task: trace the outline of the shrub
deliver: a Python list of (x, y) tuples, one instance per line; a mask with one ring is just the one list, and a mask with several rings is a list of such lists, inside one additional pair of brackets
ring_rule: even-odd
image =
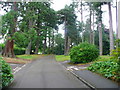
[[(14, 51), (15, 55), (20, 55), (25, 54), (25, 49), (24, 48), (20, 48), (15, 45), (14, 46)], [(1, 46), (3, 50), (4, 46), (5, 48), (5, 44), (0, 44), (0, 48)]]
[(112, 79), (116, 81), (120, 81), (120, 69), (118, 72), (118, 63), (115, 62), (111, 60), (110, 61), (96, 62), (92, 64), (88, 67), (88, 70), (98, 73), (110, 79)]
[(24, 48), (20, 48), (16, 46), (15, 45), (14, 50), (15, 55), (21, 55), (25, 54), (25, 49)]
[(0, 56), (0, 66), (2, 66), (1, 69), (1, 73), (0, 74), (2, 77), (2, 87), (8, 86), (13, 80), (13, 74), (12, 74), (10, 65), (3, 60), (2, 59)]
[(0, 44), (0, 47), (3, 48), (5, 47), (5, 44)]
[(116, 72), (119, 77), (118, 81), (119, 80), (120, 83), (120, 47), (115, 48), (117, 49), (112, 50), (112, 58), (111, 59), (115, 61), (118, 65), (118, 67), (116, 71)]
[(112, 50), (112, 55), (115, 59), (119, 59), (117, 58), (120, 57), (120, 48), (115, 48), (117, 49)]
[(90, 44), (85, 42), (86, 43), (82, 43), (77, 46), (73, 47), (70, 51), (70, 61), (73, 63), (85, 63), (90, 62), (94, 60), (99, 56), (99, 52), (95, 45)]

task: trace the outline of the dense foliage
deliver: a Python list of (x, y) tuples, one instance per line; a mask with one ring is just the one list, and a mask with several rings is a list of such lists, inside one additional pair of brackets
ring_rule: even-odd
[[(106, 29), (104, 25), (102, 25), (102, 39), (103, 43), (102, 41), (103, 45), (103, 55), (108, 55), (110, 53), (109, 48), (110, 50), (109, 44), (110, 46), (109, 35), (109, 29)], [(99, 34), (99, 31), (97, 29), (95, 32), (95, 46), (96, 44), (99, 48), (99, 36), (98, 38)]]
[[(118, 47), (116, 49), (112, 50), (111, 56), (112, 55), (109, 61), (105, 61), (93, 63), (92, 65), (88, 67), (88, 70), (98, 73), (110, 79), (120, 82), (120, 48), (118, 44)], [(119, 42), (118, 43), (119, 45)]]
[(85, 42), (86, 43), (82, 43), (77, 46), (73, 47), (70, 52), (70, 58), (71, 62), (76, 63), (85, 63), (90, 62), (94, 60), (98, 57), (99, 53), (99, 52), (95, 45), (90, 44)]
[(0, 56), (0, 66), (2, 66), (1, 69), (2, 67), (1, 71), (2, 70), (0, 74), (1, 74), (2, 78), (2, 87), (8, 86), (13, 80), (13, 74), (12, 74), (10, 65), (3, 60), (2, 59)]
[(59, 55), (63, 55), (64, 53), (64, 39), (62, 38), (62, 34), (56, 34), (55, 37), (55, 44), (56, 44), (53, 49), (54, 49), (54, 54)]
[(23, 48), (15, 47), (14, 50), (15, 55), (20, 55), (25, 54), (25, 48)]
[(116, 59), (118, 60), (120, 57), (120, 48), (115, 48), (117, 49), (112, 50), (112, 55), (113, 57), (111, 58)]
[(118, 63), (115, 62), (111, 60), (109, 61), (98, 62), (91, 64), (88, 68), (88, 70), (98, 73), (110, 79), (117, 80), (115, 81), (120, 81), (120, 69), (118, 72)]
[[(20, 55), (25, 54), (25, 48), (21, 48), (15, 45), (14, 46), (14, 51), (15, 55)], [(5, 44), (0, 44), (0, 47), (2, 47), (2, 50), (5, 46)]]
[[(8, 40), (8, 38), (11, 38), (14, 42), (6, 44), (6, 46), (3, 53), (5, 54), (3, 55), (8, 55), (8, 53), (10, 54), (11, 52), (7, 52), (9, 51), (13, 51), (13, 45), (15, 44), (19, 47), (21, 48), (25, 48), (24, 54), (31, 54), (31, 51), (37, 54), (42, 51), (44, 53), (47, 51), (44, 49), (51, 49), (54, 44), (54, 33), (57, 29), (57, 12), (53, 9), (51, 7), (51, 3), (50, 1), (48, 2), (14, 2), (2, 3), (1, 6), (7, 11), (6, 14), (2, 15), (3, 22), (2, 24), (3, 28), (1, 29), (1, 33), (2, 37), (5, 37), (6, 42), (10, 42)], [(21, 54), (21, 51), (23, 55), (23, 50), (17, 49), (18, 50), (14, 50), (14, 53)], [(12, 53), (12, 56), (9, 55), (8, 57), (14, 57), (14, 54)], [(47, 40), (49, 41), (49, 45), (48, 46)], [(8, 7), (9, 4), (9, 11), (7, 7)], [(9, 50), (6, 50), (8, 48)], [(6, 51), (5, 53), (5, 49)], [(19, 52), (20, 50), (20, 53)]]

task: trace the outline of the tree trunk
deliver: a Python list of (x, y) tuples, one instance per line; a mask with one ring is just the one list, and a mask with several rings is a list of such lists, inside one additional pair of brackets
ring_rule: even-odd
[(91, 45), (93, 40), (92, 39), (92, 35), (91, 22), (91, 18), (92, 12), (91, 7), (91, 3), (89, 3), (90, 5), (89, 4), (90, 12), (90, 24), (89, 22), (90, 26), (90, 41), (89, 41), (90, 43)]
[(94, 33), (94, 9), (93, 12), (93, 28), (92, 35), (93, 33), (92, 37), (93, 43), (92, 41), (93, 46), (95, 44)]
[(49, 36), (48, 40), (49, 44), (49, 49), (51, 46), (51, 38)]
[(103, 48), (102, 35), (102, 23), (100, 21), (98, 24), (99, 36), (99, 47), (100, 53), (99, 51), (100, 57), (103, 53)]
[(54, 53), (54, 47), (53, 49), (54, 45), (54, 31), (53, 29), (52, 36), (52, 40), (51, 38), (52, 42), (51, 43), (52, 53)]
[(30, 55), (30, 54), (32, 43), (31, 39), (26, 49), (25, 54)]
[[(38, 54), (38, 52), (40, 44), (40, 38), (39, 38), (41, 34), (41, 32), (38, 28), (38, 30), (36, 30), (37, 34), (36, 46), (35, 50), (35, 54)], [(38, 23), (38, 25), (39, 25), (39, 24)]]
[(35, 54), (38, 54), (39, 46), (40, 41), (38, 39), (36, 43)]
[(81, 1), (81, 18), (82, 28), (81, 26), (82, 32), (82, 42), (84, 42), (83, 29), (83, 17), (82, 4), (82, 0)]
[(2, 55), (6, 57), (10, 57), (13, 58), (15, 57), (14, 51), (13, 47), (14, 49), (14, 40), (7, 40), (4, 50)]
[(0, 55), (1, 55), (3, 51), (1, 45), (0, 48)]
[[(118, 25), (118, 39), (120, 39), (120, 25)], [(120, 8), (118, 8), (118, 15), (120, 15)], [(118, 7), (120, 7), (120, 2), (118, 2)], [(120, 18), (118, 18), (118, 23), (120, 23)]]
[(114, 48), (114, 43), (113, 30), (112, 17), (111, 4), (111, 2), (108, 2), (109, 15), (109, 21), (110, 19), (109, 24), (109, 32), (110, 44), (110, 54), (111, 56), (111, 52)]
[[(51, 30), (49, 30), (49, 35), (48, 39), (49, 47), (48, 45), (49, 50), (51, 49)], [(50, 54), (52, 53), (49, 51), (49, 55)]]
[(64, 44), (65, 42), (64, 47), (64, 55), (67, 55), (67, 47), (68, 39), (68, 35), (66, 25), (66, 19), (65, 22), (65, 31), (64, 38), (65, 36), (65, 40)]
[(69, 36), (68, 37), (67, 49), (65, 55), (69, 55), (70, 48), (71, 40)]
[(118, 39), (118, 13), (117, 10), (118, 12), (117, 7), (117, 0), (116, 1), (116, 39)]
[[(102, 21), (101, 16), (102, 18), (102, 13), (101, 12), (98, 14), (101, 14), (97, 17), (100, 18), (99, 23), (98, 21), (98, 25), (99, 37), (99, 51), (100, 57), (103, 53), (103, 47), (102, 34)], [(100, 12), (101, 10), (101, 5), (100, 7)]]
[(65, 39), (64, 50), (64, 55), (68, 55), (66, 54), (67, 52), (67, 48), (68, 38), (65, 34)]
[(65, 37), (64, 35), (65, 39), (64, 50), (64, 55), (68, 55), (69, 53), (69, 52), (71, 41), (70, 37), (68, 35), (68, 30), (66, 26), (67, 26), (66, 17), (65, 19)]
[[(119, 31), (118, 26), (118, 8), (117, 4), (118, 6), (117, 0), (116, 1), (116, 39), (120, 39), (118, 37), (118, 31), (119, 33), (118, 29)], [(116, 49), (118, 46), (118, 42), (116, 42)]]
[(46, 53), (47, 45), (46, 46), (47, 42), (46, 43), (47, 38), (46, 35), (44, 40), (43, 47), (43, 54), (45, 54)]

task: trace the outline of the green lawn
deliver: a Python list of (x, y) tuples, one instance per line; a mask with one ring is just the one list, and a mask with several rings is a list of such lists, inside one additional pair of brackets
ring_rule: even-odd
[(23, 59), (27, 59), (32, 60), (37, 58), (43, 55), (16, 55), (17, 57)]
[(104, 55), (103, 56), (99, 56), (94, 62), (103, 61), (109, 61), (111, 57), (112, 56)]
[[(111, 57), (112, 56), (104, 55), (103, 56), (99, 56), (95, 61), (92, 62), (105, 61), (109, 61)], [(58, 55), (55, 56), (57, 61), (63, 61), (70, 60), (70, 56)]]
[(70, 56), (58, 55), (55, 56), (57, 62), (58, 61), (63, 61), (70, 60)]
[[(4, 59), (7, 63), (11, 63), (22, 64), (28, 63), (32, 61), (38, 59), (36, 58), (40, 58), (45, 55), (16, 55), (17, 58), (15, 58), (3, 57), (3, 61)], [(0, 57), (1, 57), (1, 56), (0, 55)]]

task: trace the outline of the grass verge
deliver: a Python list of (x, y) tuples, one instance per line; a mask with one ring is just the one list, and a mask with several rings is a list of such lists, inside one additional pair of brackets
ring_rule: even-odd
[(44, 55), (16, 55), (17, 58), (15, 58), (3, 57), (3, 61), (4, 60), (8, 63), (12, 63), (21, 64), (25, 64), (30, 62), (34, 60), (43, 56)]
[(70, 60), (70, 56), (61, 55), (57, 55), (55, 57), (57, 62), (58, 61), (65, 61)]
[(100, 56), (94, 61), (93, 62), (106, 61), (110, 61), (111, 57), (112, 56), (104, 55), (102, 56)]
[(42, 55), (16, 55), (17, 58), (30, 60), (34, 60), (40, 57), (40, 56), (44, 56)]
[(8, 63), (10, 63), (21, 64), (25, 64), (31, 62), (29, 60), (25, 60), (16, 58), (13, 58), (3, 57), (3, 61), (4, 60)]

